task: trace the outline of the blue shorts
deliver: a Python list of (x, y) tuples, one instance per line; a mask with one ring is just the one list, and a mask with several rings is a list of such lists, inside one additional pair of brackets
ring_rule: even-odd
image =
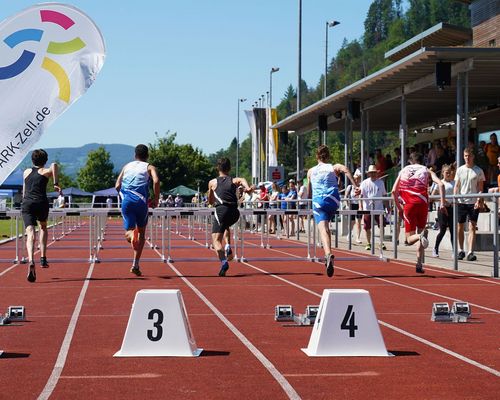
[(330, 221), (333, 217), (340, 204), (340, 199), (337, 191), (336, 193), (326, 197), (316, 197), (312, 199), (313, 214), (316, 224), (322, 221)]
[(141, 200), (132, 200), (126, 197), (122, 200), (122, 207), (121, 205), (124, 226), (125, 230), (131, 230), (137, 227), (146, 227), (148, 220), (148, 208), (146, 204)]

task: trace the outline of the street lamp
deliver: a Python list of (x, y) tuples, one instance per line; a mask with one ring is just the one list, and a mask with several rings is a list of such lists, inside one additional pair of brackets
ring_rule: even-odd
[[(268, 105), (269, 103), (269, 125), (270, 127), (272, 123), (272, 79), (273, 73), (277, 72), (281, 69), (278, 67), (272, 67), (270, 71), (270, 81), (269, 100)], [(269, 156), (269, 126), (266, 130), (266, 155), (265, 176), (265, 180), (269, 179), (268, 178)]]
[(327, 97), (327, 83), (328, 63), (328, 28), (333, 27), (334, 27), (340, 24), (340, 23), (341, 22), (333, 20), (335, 21), (327, 21), (326, 24), (325, 36), (326, 40), (325, 49), (325, 64), (324, 85), (324, 90), (323, 97)]
[(236, 159), (236, 175), (238, 178), (239, 174), (239, 151), (240, 141), (239, 137), (240, 125), (240, 103), (244, 102), (248, 99), (243, 98), (239, 98), (238, 100), (238, 104), (237, 109), (238, 109), (237, 114), (237, 140)]

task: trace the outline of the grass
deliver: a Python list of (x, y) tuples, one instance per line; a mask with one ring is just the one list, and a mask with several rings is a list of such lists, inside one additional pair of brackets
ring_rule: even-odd
[[(12, 236), (15, 236), (15, 225), (14, 220), (0, 220), (0, 240), (8, 238), (12, 237), (11, 236), (11, 228), (12, 230)], [(22, 221), (19, 221), (19, 233), (23, 232), (24, 227)]]

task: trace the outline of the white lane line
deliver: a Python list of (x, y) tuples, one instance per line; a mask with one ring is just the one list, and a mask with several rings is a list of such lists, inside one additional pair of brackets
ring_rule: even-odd
[(62, 344), (55, 364), (51, 374), (43, 390), (37, 400), (45, 400), (50, 397), (57, 384), (63, 370), (70, 347), (78, 319), (89, 284), (95, 263), (91, 263), (85, 280), (75, 307), (67, 330)]
[[(1, 272), (0, 271), (0, 276), (2, 276), (18, 266), (22, 264), (20, 263), (16, 263), (18, 264), (13, 264), (13, 265), (9, 267), (5, 270)], [(57, 241), (53, 241), (49, 243), (48, 242), (47, 247), (48, 247)], [(34, 252), (34, 255), (38, 254), (40, 251), (39, 249)]]
[[(500, 376), (500, 371), (498, 371), (460, 354), (452, 351), (418, 336), (380, 320), (377, 320), (380, 324), (399, 333), (409, 337), (444, 353), (454, 357), (462, 361), (479, 368), (496, 376)], [(306, 292), (321, 298), (321, 294), (315, 292), (279, 276), (278, 276), (246, 262), (240, 263), (246, 265), (267, 275), (287, 283)], [(336, 267), (336, 269), (341, 269), (355, 274), (373, 277), (372, 276), (343, 268)], [(451, 299), (450, 297), (444, 296), (430, 292), (422, 291), (422, 292), (440, 297)], [(274, 251), (292, 256), (298, 258), (298, 256), (278, 250), (274, 250)], [(476, 305), (474, 306), (498, 313), (499, 311)], [(413, 290), (421, 291), (421, 290), (408, 286), (400, 284), (396, 284)], [(380, 278), (374, 278), (377, 279), (382, 280), (395, 285), (396, 283)], [(182, 279), (184, 279), (177, 270), (176, 272)]]
[[(344, 271), (349, 272), (353, 274), (371, 278), (380, 281), (393, 285), (420, 292), (426, 294), (443, 298), (449, 300), (461, 302), (467, 302), (467, 300), (464, 300), (425, 290), (386, 279), (356, 271), (351, 270), (344, 267), (340, 267), (336, 266), (335, 269)], [(496, 314), (500, 314), (500, 310), (490, 308), (474, 303), (469, 302), (469, 304), (474, 306)], [(273, 249), (268, 249), (276, 252), (288, 255), (295, 258), (300, 258), (299, 256), (279, 250)], [(275, 278), (281, 279), (280, 277), (273, 275)], [(324, 265), (321, 263), (315, 263), (317, 264)], [(265, 273), (269, 273), (266, 270)]]
[(60, 379), (145, 379), (158, 378), (163, 376), (161, 374), (153, 373), (144, 373), (142, 374), (119, 375), (92, 375), (70, 376), (63, 376), (65, 375), (60, 376)]
[(360, 376), (358, 377), (375, 376), (379, 376), (380, 374), (374, 371), (368, 371), (364, 372), (342, 373), (333, 373), (301, 374), (284, 374), (284, 376), (289, 377), (355, 377)]
[[(169, 266), (184, 282), (188, 286), (192, 289), (195, 293), (213, 312), (228, 328), (248, 349), (261, 363), (270, 373), (279, 384), (291, 400), (300, 400), (301, 398), (299, 395), (287, 380), (263, 353), (244, 336), (211, 302), (187, 279), (176, 269), (172, 263), (166, 262)], [(159, 254), (156, 248), (155, 251)]]

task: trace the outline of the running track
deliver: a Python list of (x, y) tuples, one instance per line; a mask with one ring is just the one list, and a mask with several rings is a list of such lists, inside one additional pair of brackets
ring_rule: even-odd
[[(108, 226), (104, 247), (99, 254), (101, 264), (88, 264), (88, 231), (83, 227), (50, 244), (49, 259), (71, 258), (72, 262), (52, 262), (48, 270), (37, 269), (37, 283), (26, 282), (26, 265), (0, 264), (0, 312), (10, 305), (25, 305), (29, 321), (13, 326), (0, 326), (0, 349), (5, 352), (0, 358), (0, 398), (11, 399), (117, 399), (159, 398), (192, 399), (369, 399), (496, 399), (500, 390), (500, 281), (432, 268), (423, 276), (415, 274), (414, 266), (402, 262), (358, 261), (337, 261), (334, 279), (327, 278), (320, 263), (307, 262), (265, 261), (242, 263), (233, 262), (226, 278), (217, 277), (218, 264), (212, 251), (179, 235), (174, 244), (200, 247), (173, 249), (174, 257), (212, 257), (214, 261), (162, 263), (156, 250), (147, 247), (143, 255), (143, 277), (138, 278), (128, 272), (131, 263), (108, 261), (126, 257), (132, 252), (123, 239), (121, 227), (116, 223)], [(370, 292), (387, 348), (396, 357), (378, 358), (309, 358), (300, 349), (307, 346), (311, 331), (309, 327), (286, 327), (274, 321), (274, 305), (292, 304), (297, 312), (303, 312), (307, 304), (318, 304), (324, 288), (350, 288), (365, 289)], [(181, 289), (197, 345), (206, 351), (198, 358), (114, 358), (113, 354), (120, 349), (134, 296), (139, 289)], [(432, 302), (462, 300), (472, 303), (473, 320), (467, 324), (442, 324), (429, 321)], [(303, 256), (304, 251), (297, 248), (261, 249), (255, 236), (245, 235), (249, 242), (244, 256), (289, 257)], [(336, 251), (338, 257), (350, 256), (348, 252)]]

